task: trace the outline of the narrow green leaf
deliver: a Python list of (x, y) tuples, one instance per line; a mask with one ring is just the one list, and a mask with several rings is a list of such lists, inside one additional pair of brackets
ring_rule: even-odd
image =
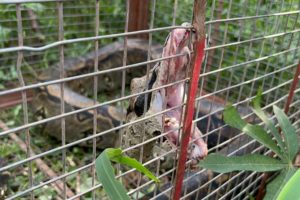
[(224, 113), (224, 120), (227, 124), (244, 132), (248, 135), (262, 144), (273, 151), (278, 155), (282, 156), (282, 153), (279, 148), (276, 144), (263, 128), (257, 125), (248, 124), (242, 119), (237, 111), (233, 106), (230, 106), (225, 108)]
[(100, 154), (96, 160), (96, 164), (95, 162), (96, 168), (97, 176), (99, 180), (103, 185), (103, 187), (108, 196), (113, 200), (130, 200), (126, 190), (120, 182), (115, 179), (114, 170), (112, 166), (108, 156), (106, 150)]
[(106, 149), (105, 150), (107, 155), (110, 160), (115, 157), (121, 156), (122, 154), (122, 150), (119, 148), (108, 148)]
[(275, 115), (282, 130), (284, 137), (286, 145), (289, 158), (290, 161), (292, 162), (296, 155), (298, 151), (299, 146), (298, 145), (298, 140), (296, 132), (296, 130), (292, 125), (288, 118), (283, 111), (276, 106), (274, 105), (273, 107)]
[(146, 168), (139, 162), (136, 159), (125, 156), (121, 156), (119, 157), (115, 157), (111, 159), (111, 160), (131, 167), (134, 168), (145, 175), (149, 178), (158, 183), (161, 181), (155, 176)]
[(263, 121), (271, 132), (280, 148), (281, 152), (282, 153), (277, 155), (280, 157), (286, 160), (286, 156), (287, 157), (283, 152), (287, 152), (285, 150), (285, 145), (278, 131), (273, 123), (262, 110), (260, 104), (262, 96), (262, 88), (259, 88), (258, 93), (252, 102), (253, 104), (254, 109), (252, 109), (255, 114)]
[(276, 200), (280, 192), (286, 183), (295, 172), (296, 171), (293, 167), (292, 169), (286, 169), (282, 170), (278, 176), (269, 183), (267, 185), (266, 190), (266, 194), (264, 198), (264, 200)]
[(139, 162), (135, 159), (131, 158), (127, 156), (123, 156), (122, 154), (122, 150), (120, 149), (113, 148), (109, 148), (105, 150), (110, 160), (118, 163), (126, 165), (132, 168), (134, 168), (138, 171), (142, 173), (157, 183), (161, 181), (155, 176), (145, 167)]
[(225, 173), (240, 170), (255, 171), (259, 172), (274, 171), (282, 169), (288, 166), (286, 165), (288, 164), (283, 163), (279, 160), (266, 156), (257, 154), (251, 154), (243, 156), (235, 156), (227, 157), (223, 155), (215, 154), (209, 154), (204, 160), (200, 161), (200, 166), (221, 173)]
[(300, 200), (300, 188), (299, 190), (300, 182), (300, 169), (298, 169), (296, 173), (290, 178), (283, 188), (278, 196), (277, 200), (290, 200), (288, 199), (295, 200)]

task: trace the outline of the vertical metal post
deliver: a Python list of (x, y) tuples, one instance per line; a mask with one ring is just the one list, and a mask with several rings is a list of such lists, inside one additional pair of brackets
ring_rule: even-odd
[[(95, 36), (98, 36), (99, 34), (100, 21), (99, 16), (99, 0), (96, 0), (95, 3)], [(98, 76), (94, 76), (93, 79), (93, 91), (94, 105), (98, 104), (97, 103), (98, 91)], [(95, 40), (95, 53), (94, 68), (94, 72), (97, 72), (98, 70), (98, 57), (99, 41), (97, 40)], [(98, 114), (97, 109), (94, 109), (93, 118), (93, 135), (96, 135), (97, 133), (97, 129), (98, 125), (97, 120), (97, 116)], [(93, 165), (92, 168), (92, 185), (94, 188), (96, 181), (96, 174), (95, 165)], [(94, 137), (93, 140), (93, 162), (95, 162), (96, 158), (96, 152), (97, 154), (96, 145), (96, 137)], [(94, 189), (92, 192), (92, 199), (95, 200), (96, 198), (96, 194)]]
[[(18, 46), (23, 46), (23, 28), (22, 23), (21, 6), (20, 4), (16, 4), (17, 25), (18, 35)], [(22, 87), (25, 86), (24, 78), (23, 77), (21, 68), (23, 57), (23, 53), (22, 51), (18, 51), (16, 67), (17, 69), (18, 78), (19, 82)], [(23, 116), (24, 125), (28, 124), (28, 115), (27, 96), (26, 91), (22, 91), (21, 94), (22, 98), (22, 102)], [(29, 128), (27, 128), (26, 130), (25, 128), (26, 142), (26, 155), (28, 159), (31, 155), (31, 150), (30, 145), (31, 147), (31, 141), (30, 137)], [(29, 168), (29, 174), (28, 172), (29, 180), (29, 187), (33, 187), (33, 177), (32, 162), (30, 161), (28, 162)], [(34, 195), (32, 191), (30, 194), (32, 200), (34, 199)]]
[[(64, 40), (64, 35), (63, 16), (63, 4), (62, 0), (57, 2), (58, 16), (58, 40), (60, 41)], [(59, 49), (59, 65), (60, 79), (64, 79), (64, 46), (60, 44)], [(60, 96), (61, 100), (60, 104), (61, 108), (61, 114), (65, 114), (64, 94), (64, 83), (63, 81), (60, 85), (60, 92), (61, 92)], [(66, 125), (65, 122), (65, 117), (61, 118), (61, 132), (62, 145), (63, 147), (66, 143), (66, 138), (65, 129)], [(65, 147), (62, 151), (62, 166), (63, 164), (62, 174), (66, 174), (66, 150)], [(64, 187), (63, 188), (63, 199), (67, 199), (66, 192), (66, 187), (67, 189), (66, 182), (66, 178), (63, 178)]]
[(173, 191), (173, 200), (178, 200), (180, 199), (183, 181), (185, 169), (185, 164), (186, 162), (189, 143), (189, 139), (191, 134), (192, 126), (194, 111), (194, 107), (195, 101), (198, 85), (199, 76), (201, 71), (201, 65), (204, 58), (204, 50), (206, 41), (205, 40), (205, 12), (206, 0), (194, 0), (193, 16), (193, 20), (192, 24), (196, 31), (196, 40), (194, 44), (193, 43), (194, 48), (194, 52), (193, 59), (191, 63), (192, 67), (190, 78), (191, 78), (188, 91), (186, 109), (184, 119), (182, 138), (180, 147), (178, 164), (177, 166), (177, 170), (175, 178), (175, 185)]

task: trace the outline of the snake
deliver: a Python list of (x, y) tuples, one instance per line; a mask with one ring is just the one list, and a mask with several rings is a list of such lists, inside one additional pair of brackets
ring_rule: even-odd
[[(122, 71), (118, 70), (108, 71), (123, 66), (124, 41), (116, 41), (86, 55), (74, 58), (68, 58), (64, 60), (64, 69), (63, 73), (64, 77), (73, 77), (94, 72), (95, 59), (98, 58), (98, 71), (107, 71), (98, 75), (98, 85), (97, 90), (100, 97), (105, 97), (120, 91), (122, 83)], [(53, 84), (37, 88), (31, 106), (33, 108), (35, 116), (44, 119), (56, 116), (61, 114), (61, 101), (63, 101), (66, 113), (93, 106), (95, 103), (91, 97), (93, 90), (93, 78), (89, 77), (65, 82), (63, 99), (61, 99), (61, 84)], [(92, 135), (94, 126), (93, 117), (95, 110), (93, 109), (73, 114), (65, 117), (65, 132), (66, 142), (73, 142)], [(160, 45), (152, 44), (150, 50), (148, 41), (141, 39), (127, 39), (127, 56), (126, 65), (132, 65), (147, 61), (149, 50), (151, 53), (150, 59), (155, 59), (159, 58), (162, 49)], [(104, 105), (96, 108), (97, 129), (97, 133), (103, 132), (118, 126), (124, 121), (125, 111), (116, 105)], [(96, 138), (97, 148), (103, 149), (115, 146), (120, 131), (111, 131)], [(44, 124), (42, 128), (42, 134), (47, 134), (59, 140), (62, 138), (61, 123), (61, 119), (55, 119)], [(37, 75), (38, 82), (45, 82), (59, 79), (61, 74), (59, 62)], [(125, 70), (126, 75), (125, 86), (129, 86), (132, 78), (146, 73), (147, 64), (141, 64), (141, 66), (130, 68)], [(89, 147), (93, 145), (93, 140), (88, 140), (79, 144), (81, 146), (85, 146)]]

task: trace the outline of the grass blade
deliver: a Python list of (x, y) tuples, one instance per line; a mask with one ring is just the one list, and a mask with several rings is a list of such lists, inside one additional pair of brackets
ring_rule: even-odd
[(289, 159), (292, 162), (296, 155), (298, 151), (299, 146), (298, 145), (298, 140), (296, 132), (296, 130), (292, 125), (288, 118), (283, 111), (276, 106), (274, 105), (273, 107), (275, 115), (282, 130), (286, 145)]
[(160, 180), (155, 176), (146, 168), (139, 162), (136, 159), (125, 156), (123, 156), (121, 157), (116, 159), (112, 159), (112, 160), (121, 164), (123, 164), (131, 167), (136, 169), (138, 171), (142, 173), (152, 180), (159, 184)]
[(276, 200), (280, 192), (284, 186), (290, 178), (295, 172), (296, 171), (293, 167), (292, 169), (282, 170), (278, 176), (269, 183), (268, 184), (266, 188), (266, 194), (264, 198), (264, 200)]
[(229, 106), (225, 108), (224, 115), (224, 120), (227, 124), (244, 132), (248, 135), (262, 144), (273, 151), (278, 155), (281, 157), (284, 157), (278, 146), (276, 144), (263, 128), (257, 125), (254, 125), (246, 123), (240, 116), (236, 109), (232, 106)]
[(107, 150), (106, 148), (107, 154), (110, 160), (121, 164), (129, 166), (129, 167), (134, 168), (138, 171), (142, 173), (152, 180), (159, 184), (160, 180), (156, 177), (145, 167), (139, 162), (136, 159), (125, 156), (122, 155), (122, 151), (121, 149), (109, 148)]
[(101, 182), (106, 193), (112, 200), (121, 200), (119, 199), (126, 200), (130, 200), (126, 190), (120, 182), (115, 179), (114, 169), (113, 168), (110, 161), (108, 156), (106, 150), (100, 154), (96, 160), (96, 164), (95, 162), (96, 168), (97, 176), (100, 182)]
[(252, 154), (241, 156), (234, 156), (228, 157), (223, 155), (215, 154), (209, 154), (204, 160), (200, 161), (200, 166), (220, 173), (224, 173), (241, 170), (254, 171), (260, 172), (273, 171), (279, 170), (284, 168), (288, 165), (284, 163), (279, 160), (266, 156), (257, 154)]

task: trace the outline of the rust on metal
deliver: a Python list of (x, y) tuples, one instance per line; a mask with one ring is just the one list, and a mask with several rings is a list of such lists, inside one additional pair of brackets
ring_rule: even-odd
[(192, 68), (190, 76), (191, 80), (189, 86), (187, 98), (187, 104), (184, 118), (183, 129), (178, 161), (177, 170), (175, 178), (175, 184), (173, 192), (173, 200), (178, 200), (180, 199), (183, 181), (189, 143), (189, 139), (191, 134), (195, 100), (198, 87), (199, 76), (201, 71), (201, 67), (204, 56), (204, 50), (206, 41), (205, 38), (205, 12), (206, 0), (195, 0), (193, 10), (194, 15), (193, 16), (193, 22), (192, 24), (196, 32), (196, 40), (194, 44), (193, 44), (195, 52), (193, 59), (191, 63)]
[(287, 114), (289, 110), (289, 108), (294, 96), (294, 92), (297, 87), (299, 81), (300, 69), (300, 61), (299, 61), (296, 71), (294, 75), (294, 76), (289, 92), (287, 100), (285, 106), (284, 112)]
[[(130, 0), (129, 6), (130, 5), (129, 11), (130, 9), (129, 15), (129, 19), (128, 30), (129, 32), (148, 29), (148, 20), (149, 4), (149, 0), (142, 0), (144, 1), (136, 0)], [(132, 37), (146, 39), (148, 38), (148, 34), (146, 33), (142, 33), (144, 34), (140, 34), (132, 36)]]

